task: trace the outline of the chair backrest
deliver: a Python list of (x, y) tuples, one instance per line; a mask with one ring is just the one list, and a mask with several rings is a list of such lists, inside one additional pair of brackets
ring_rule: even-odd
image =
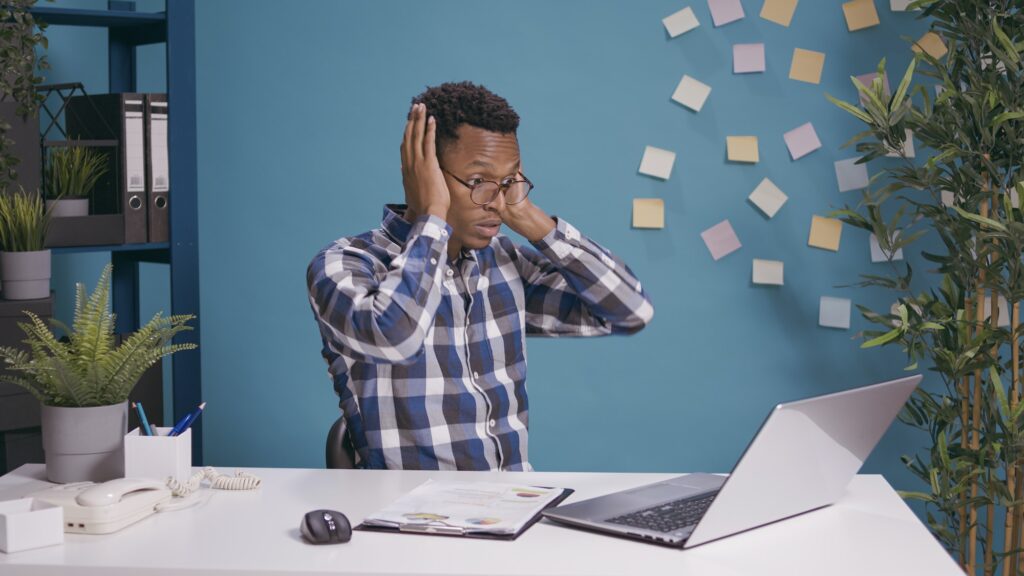
[(343, 417), (339, 417), (333, 424), (327, 436), (325, 453), (326, 459), (326, 467), (329, 469), (355, 469), (354, 454), (354, 449), (348, 436), (343, 427)]

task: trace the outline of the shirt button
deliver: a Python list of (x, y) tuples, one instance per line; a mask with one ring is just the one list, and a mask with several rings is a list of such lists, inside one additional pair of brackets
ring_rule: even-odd
[(447, 276), (451, 277), (453, 276), (453, 272), (451, 269), (447, 269), (446, 272)]
[(479, 379), (479, 373), (475, 371), (473, 373), (473, 377), (477, 379)]
[(490, 427), (492, 428), (496, 427), (497, 422), (496, 421), (495, 419), (491, 419), (489, 422)]
[(436, 265), (437, 263), (436, 259), (431, 257), (430, 262), (432, 265)]
[(441, 235), (443, 236), (447, 236), (448, 234), (447, 230), (443, 229), (441, 231)]

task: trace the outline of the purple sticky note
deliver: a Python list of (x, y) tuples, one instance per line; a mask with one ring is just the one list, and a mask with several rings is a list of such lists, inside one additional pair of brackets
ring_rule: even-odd
[[(870, 89), (873, 81), (878, 75), (877, 72), (874, 72), (855, 76), (866, 88)], [(884, 93), (887, 97), (891, 95), (890, 86), (887, 73), (884, 73), (882, 82)], [(862, 106), (865, 102), (865, 98), (861, 95), (860, 100)]]
[(816, 150), (822, 146), (820, 141), (811, 123), (808, 122), (784, 134), (784, 140), (794, 161)]
[(744, 18), (744, 12), (740, 0), (708, 0), (708, 4), (711, 14), (714, 26), (718, 27)]
[(738, 74), (742, 73), (765, 72), (765, 52), (763, 43), (757, 43), (755, 44), (737, 44), (733, 46), (734, 68), (734, 73)]
[(718, 224), (702, 232), (701, 236), (713, 258), (716, 261), (740, 248), (741, 244), (732, 227), (728, 220), (724, 220)]

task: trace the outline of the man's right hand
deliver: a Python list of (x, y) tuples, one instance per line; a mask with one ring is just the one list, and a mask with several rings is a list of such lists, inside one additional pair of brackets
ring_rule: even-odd
[(411, 222), (420, 216), (428, 214), (445, 219), (451, 202), (449, 191), (436, 154), (436, 122), (433, 117), (428, 118), (425, 104), (419, 103), (413, 105), (405, 130), (401, 150), (403, 184), (408, 208), (405, 219)]

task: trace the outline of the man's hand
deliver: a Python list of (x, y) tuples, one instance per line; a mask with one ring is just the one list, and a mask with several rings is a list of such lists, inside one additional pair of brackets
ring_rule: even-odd
[(451, 202), (450, 195), (436, 155), (436, 122), (432, 116), (428, 118), (425, 104), (419, 103), (413, 105), (405, 130), (401, 150), (403, 184), (408, 208), (405, 219), (411, 222), (420, 216), (430, 214), (445, 219)]
[[(499, 205), (498, 213), (505, 225), (531, 242), (537, 241), (545, 237), (555, 226), (554, 220), (541, 209), (530, 201), (529, 197), (521, 202), (510, 205), (504, 203), (503, 198)], [(520, 162), (519, 170), (522, 174), (522, 166)]]

